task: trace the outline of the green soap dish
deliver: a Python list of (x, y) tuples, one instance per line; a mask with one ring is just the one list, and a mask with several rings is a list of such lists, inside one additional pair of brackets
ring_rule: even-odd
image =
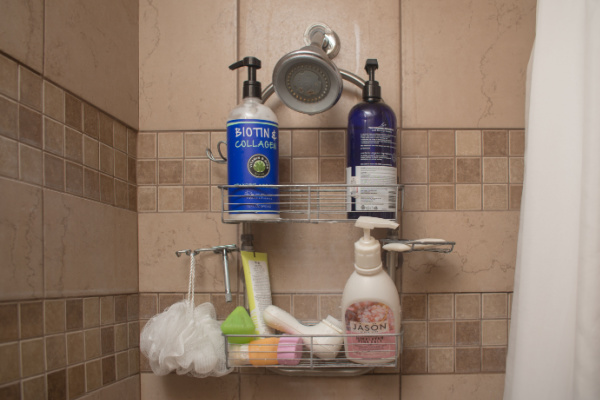
[[(225, 335), (234, 334), (249, 334), (253, 335), (255, 332), (255, 327), (248, 313), (244, 307), (238, 305), (221, 325), (221, 330)], [(228, 337), (228, 341), (231, 343), (240, 344), (245, 344), (250, 342), (254, 338), (250, 337)]]

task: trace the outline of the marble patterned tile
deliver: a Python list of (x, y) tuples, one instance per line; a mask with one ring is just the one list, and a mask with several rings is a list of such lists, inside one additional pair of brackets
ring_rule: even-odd
[(142, 398), (149, 400), (158, 400), (167, 398), (180, 399), (197, 398), (200, 392), (202, 397), (227, 400), (238, 400), (239, 386), (238, 376), (235, 373), (218, 378), (194, 379), (183, 376), (178, 376), (173, 374), (165, 376), (157, 376), (153, 374), (143, 373), (140, 375), (141, 383), (141, 390)]
[(2, 35), (0, 35), (0, 49), (20, 61), (37, 71), (42, 73), (43, 65), (44, 29), (44, 0), (35, 0), (33, 1), (15, 1), (3, 2), (0, 17), (0, 26), (2, 26)]
[(477, 400), (481, 399), (492, 400), (501, 400), (503, 396), (504, 386), (504, 374), (441, 374), (439, 375), (408, 375), (402, 376), (402, 391), (401, 396), (402, 400)]

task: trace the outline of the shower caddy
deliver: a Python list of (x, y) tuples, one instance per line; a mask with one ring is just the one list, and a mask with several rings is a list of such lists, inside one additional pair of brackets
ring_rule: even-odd
[[(304, 33), (305, 47), (284, 56), (274, 68), (273, 82), (262, 91), (263, 103), (276, 92), (283, 103), (292, 110), (311, 115), (326, 111), (338, 101), (342, 91), (342, 79), (363, 89), (365, 81), (353, 73), (338, 69), (331, 60), (340, 52), (340, 39), (326, 24), (316, 23), (309, 26)], [(393, 190), (397, 194), (392, 200), (395, 204), (394, 220), (398, 220), (398, 212), (403, 208), (404, 196), (403, 185), (306, 184), (302, 185), (260, 185), (278, 190), (277, 205), (280, 211), (280, 218), (246, 221), (230, 218), (229, 213), (232, 204), (228, 200), (229, 189), (257, 189), (252, 185), (218, 185), (221, 193), (221, 218), (223, 223), (242, 224), (241, 251), (254, 251), (251, 223), (354, 223), (355, 219), (348, 219), (347, 214), (352, 197), (349, 190), (355, 195), (384, 189)], [(365, 374), (377, 368), (397, 368), (402, 348), (403, 331), (396, 334), (385, 334), (394, 337), (395, 359), (393, 363), (381, 363), (359, 364), (350, 361), (345, 357), (343, 348), (335, 359), (319, 359), (313, 354), (312, 347), (313, 339), (328, 335), (294, 335), (308, 340), (311, 346), (304, 346), (296, 365), (278, 365), (275, 359), (272, 365), (263, 365), (275, 372), (286, 375), (317, 376), (353, 376)], [(395, 231), (388, 230), (388, 238), (381, 240), (381, 244), (398, 243), (407, 246), (405, 252), (425, 251), (443, 253), (453, 252), (455, 242), (433, 240), (400, 240)], [(303, 99), (303, 94), (294, 90), (293, 73), (299, 69), (324, 75), (328, 90), (315, 94), (313, 98)], [(400, 273), (404, 254), (387, 251), (385, 255), (384, 267), (395, 282), (398, 269)], [(254, 339), (270, 337), (275, 335), (224, 335), (226, 358), (228, 363), (234, 351), (229, 345), (228, 337), (250, 337)], [(208, 147), (205, 152), (210, 160), (217, 163), (227, 163), (221, 149), (222, 141), (216, 144), (220, 159), (216, 159)], [(216, 253), (223, 252), (225, 267), (226, 288), (229, 288), (229, 279), (225, 246), (209, 249)], [(297, 66), (296, 59), (303, 59), (309, 66)], [(372, 216), (377, 216), (378, 211), (369, 211)], [(250, 200), (247, 204), (258, 206)], [(381, 214), (390, 212), (379, 210)], [(373, 350), (373, 355), (380, 350)]]

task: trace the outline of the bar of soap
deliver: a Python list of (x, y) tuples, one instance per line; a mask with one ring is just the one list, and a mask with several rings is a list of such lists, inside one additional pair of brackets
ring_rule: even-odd
[(280, 365), (298, 365), (302, 357), (302, 348), (303, 342), (300, 337), (286, 336), (282, 336), (279, 341), (277, 351), (277, 360)]
[[(236, 334), (248, 334), (253, 335), (255, 331), (255, 327), (250, 316), (244, 307), (238, 305), (231, 313), (221, 325), (221, 330), (225, 335)], [(254, 339), (251, 337), (228, 337), (228, 341), (231, 343), (240, 344), (245, 344), (250, 342)]]

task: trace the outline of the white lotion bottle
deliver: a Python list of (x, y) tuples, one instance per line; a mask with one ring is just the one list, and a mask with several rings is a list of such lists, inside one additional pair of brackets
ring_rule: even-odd
[(347, 281), (343, 293), (341, 302), (343, 321), (345, 331), (344, 342), (346, 354), (346, 358), (353, 362), (363, 364), (385, 364), (395, 362), (399, 349), (398, 334), (400, 330), (400, 316), (401, 312), (399, 295), (395, 284), (383, 268), (381, 258), (381, 247), (378, 240), (374, 239), (370, 234), (370, 230), (376, 228), (385, 228), (394, 229), (399, 226), (396, 222), (374, 217), (359, 217), (354, 226), (364, 229), (364, 235), (355, 244), (355, 270)]

